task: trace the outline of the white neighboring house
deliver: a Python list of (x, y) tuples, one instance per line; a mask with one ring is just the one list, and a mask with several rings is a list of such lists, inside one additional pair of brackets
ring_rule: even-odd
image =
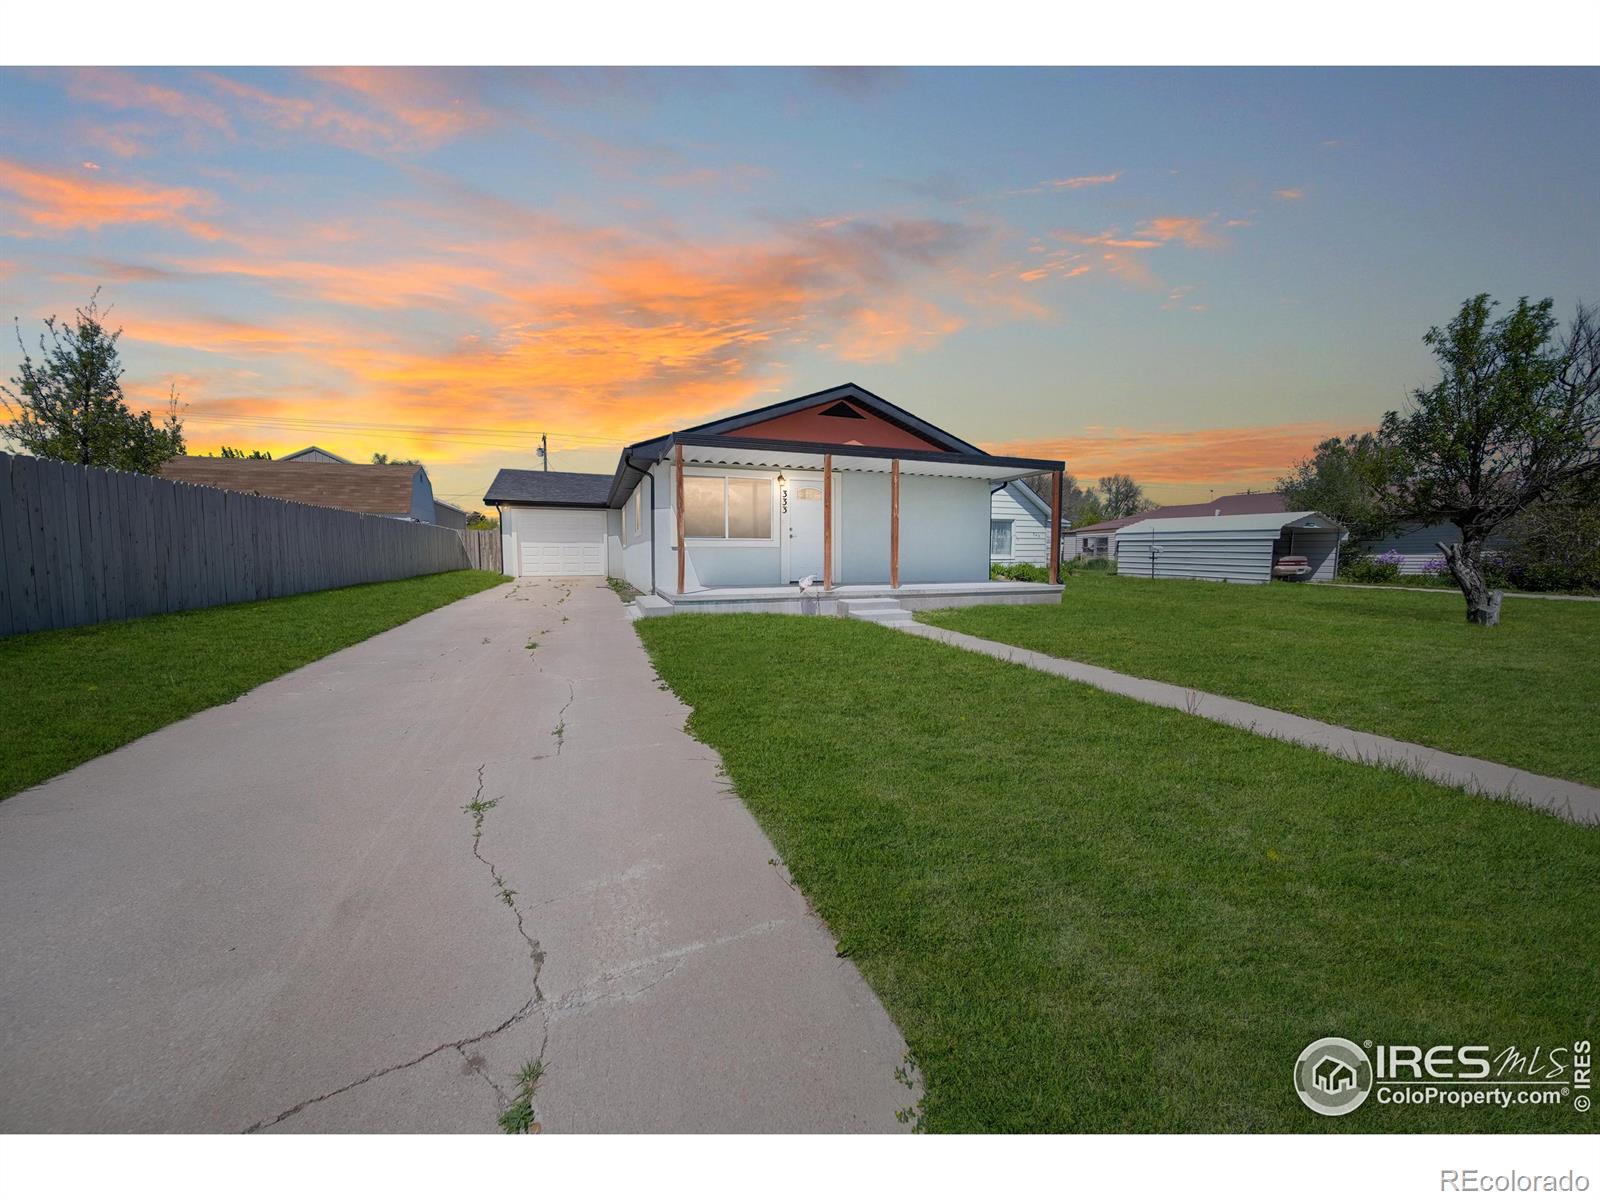
[(991, 495), (990, 564), (1005, 564), (1026, 563), (1042, 567), (1048, 566), (1050, 513), (1049, 504), (1021, 480), (1007, 483), (995, 489)]
[(1273, 568), (1285, 556), (1305, 556), (1310, 569), (1306, 577), (1319, 582), (1334, 580), (1343, 529), (1330, 518), (1313, 511), (1161, 518), (1139, 520), (1120, 529), (1115, 537), (1118, 576), (1157, 579), (1197, 579), (1245, 583), (1270, 582)]

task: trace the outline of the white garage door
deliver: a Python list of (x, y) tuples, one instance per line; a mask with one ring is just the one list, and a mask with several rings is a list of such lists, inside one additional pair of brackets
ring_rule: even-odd
[(546, 509), (524, 509), (516, 512), (515, 528), (519, 550), (519, 574), (530, 576), (596, 576), (605, 574), (606, 515), (604, 511)]

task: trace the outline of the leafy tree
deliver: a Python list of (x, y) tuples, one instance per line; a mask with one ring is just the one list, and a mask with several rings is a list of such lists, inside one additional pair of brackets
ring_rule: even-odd
[(1398, 518), (1455, 523), (1462, 536), (1456, 544), (1438, 543), (1447, 567), (1466, 598), (1468, 622), (1483, 625), (1498, 624), (1501, 592), (1490, 592), (1483, 573), (1483, 550), (1486, 537), (1531, 506), (1593, 477), (1600, 469), (1600, 330), (1593, 310), (1580, 304), (1569, 328), (1558, 336), (1551, 299), (1530, 304), (1525, 296), (1506, 317), (1490, 322), (1494, 301), (1483, 293), (1465, 302), (1448, 327), (1430, 329), (1424, 339), (1439, 361), (1442, 377), (1432, 388), (1415, 390), (1407, 413), (1387, 413), (1379, 437), (1400, 456), (1405, 469), (1390, 488), (1390, 502)]
[(1316, 510), (1333, 518), (1346, 528), (1354, 542), (1377, 540), (1393, 530), (1397, 520), (1387, 499), (1393, 478), (1400, 469), (1397, 454), (1374, 433), (1365, 432), (1341, 438), (1330, 438), (1317, 445), (1311, 457), (1299, 462), (1291, 474), (1278, 480), (1276, 490), (1283, 494), (1288, 510)]
[(29, 453), (83, 465), (152, 474), (166, 461), (185, 452), (176, 388), (171, 391), (167, 416), (158, 426), (149, 411), (135, 413), (126, 405), (121, 382), (123, 373), (117, 345), (122, 330), (109, 331), (102, 322), (97, 291), (69, 324), (49, 316), (39, 340), (39, 362), (31, 358), (18, 326), (17, 337), (23, 356), (19, 374), (10, 378), (10, 386), (0, 385), (0, 400), (13, 418), (0, 426), (5, 436)]
[(475, 510), (467, 514), (467, 528), (475, 530), (493, 530), (499, 528), (499, 522), (498, 517), (490, 516)]
[(221, 457), (231, 459), (242, 459), (271, 461), (272, 453), (257, 449), (246, 452), (240, 449), (223, 445), (221, 449)]
[(1106, 520), (1135, 515), (1154, 506), (1141, 487), (1127, 474), (1114, 474), (1099, 479), (1099, 491), (1104, 498), (1101, 506)]
[[(1069, 472), (1063, 471), (1061, 475), (1061, 505), (1063, 526), (1073, 528), (1097, 522), (1103, 518), (1099, 497), (1092, 488), (1081, 487), (1075, 477)], [(1051, 474), (1039, 474), (1026, 477), (1023, 482), (1038, 495), (1048, 503), (1050, 499)]]
[(1516, 587), (1541, 591), (1594, 592), (1600, 589), (1600, 473), (1565, 484), (1551, 498), (1534, 504), (1509, 522), (1504, 531), (1510, 544), (1504, 555), (1506, 572)]
[(391, 459), (387, 454), (379, 453), (374, 453), (371, 460), (373, 465), (399, 465), (418, 466), (422, 465), (420, 460), (410, 459)]

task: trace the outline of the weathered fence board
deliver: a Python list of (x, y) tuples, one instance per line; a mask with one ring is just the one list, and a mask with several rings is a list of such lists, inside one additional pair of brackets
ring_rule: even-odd
[(499, 532), (467, 531), (306, 505), (157, 478), (0, 453), (0, 635), (182, 610), (466, 568), (500, 570)]
[(499, 529), (487, 530), (469, 530), (460, 531), (469, 561), (474, 569), (491, 570), (497, 572), (503, 572), (501, 534)]

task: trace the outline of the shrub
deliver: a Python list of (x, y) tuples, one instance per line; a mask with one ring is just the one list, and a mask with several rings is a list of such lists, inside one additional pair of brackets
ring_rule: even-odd
[(1347, 581), (1361, 583), (1392, 583), (1399, 579), (1399, 568), (1404, 557), (1397, 551), (1391, 550), (1375, 557), (1354, 552), (1340, 564), (1339, 576)]
[(1089, 558), (1082, 561), (1082, 569), (1087, 570), (1105, 571), (1114, 575), (1116, 569), (1116, 564), (1114, 560), (1107, 558)]
[(996, 580), (1005, 580), (1023, 582), (1049, 582), (1048, 569), (1028, 563), (1015, 563), (1013, 564), (991, 564), (990, 578)]

